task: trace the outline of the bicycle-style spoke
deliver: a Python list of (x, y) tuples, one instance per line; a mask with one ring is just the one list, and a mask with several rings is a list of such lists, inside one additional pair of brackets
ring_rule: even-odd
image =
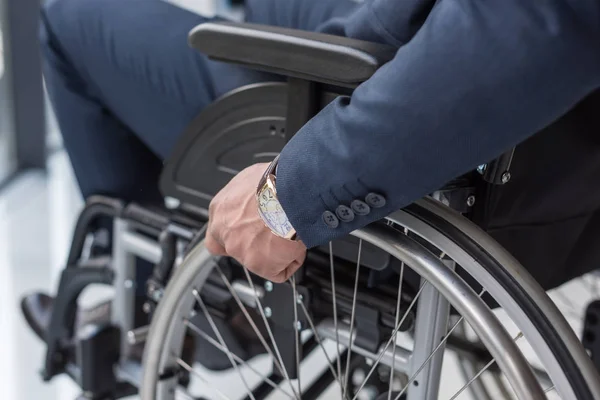
[[(402, 288), (404, 272), (405, 264), (406, 263), (402, 262), (401, 263), (399, 278), (398, 291), (395, 314), (395, 326), (397, 326), (399, 321), (401, 300), (402, 298)], [(390, 371), (389, 385), (388, 392), (388, 400), (392, 400), (391, 399), (393, 388), (394, 377), (395, 371), (395, 357), (392, 357), (392, 363)], [(397, 341), (393, 340), (392, 354), (395, 354), (396, 351)], [(404, 228), (404, 235), (408, 235), (408, 229)]]
[(302, 328), (298, 319), (298, 305), (299, 299), (296, 286), (296, 282), (295, 275), (293, 275), (290, 280), (291, 282), (293, 293), (294, 322), (295, 342), (296, 364), (297, 379), (298, 393), (302, 393), (301, 385), (300, 370), (301, 355), (300, 354), (300, 332)]
[[(363, 241), (359, 240), (358, 254), (357, 261), (357, 265), (355, 275), (355, 279), (353, 295), (351, 314), (350, 327), (348, 344), (348, 348), (351, 350), (352, 346), (356, 304), (357, 293), (360, 273), (362, 246)], [(348, 384), (348, 378), (350, 366), (352, 351), (348, 351), (348, 356), (346, 360), (346, 366), (344, 376), (344, 384), (342, 390), (342, 399), (346, 399)], [(337, 333), (337, 326), (336, 331)]]
[[(417, 370), (409, 379), (402, 389), (395, 398), (394, 400), (399, 400), (401, 397), (415, 380), (416, 380), (419, 374), (428, 364), (435, 355), (444, 345), (452, 334), (460, 325), (464, 319), (462, 315), (442, 339), (439, 343), (427, 358), (420, 366)], [(481, 298), (486, 291), (484, 288), (478, 295)]]
[[(240, 365), (247, 368), (253, 372), (258, 376), (263, 378), (268, 385), (274, 389), (279, 391), (291, 399), (294, 399), (294, 396), (289, 393), (282, 388), (277, 384), (267, 377), (264, 377), (264, 373), (260, 372), (250, 364), (246, 362), (234, 353), (230, 352), (234, 360)], [(227, 350), (219, 342), (214, 339), (208, 334), (188, 320), (184, 320), (185, 325), (192, 330), (192, 331), (205, 340), (214, 347), (225, 353)]]
[(199, 379), (210, 389), (217, 393), (219, 397), (223, 400), (232, 400), (218, 389), (211, 385), (209, 381), (183, 360), (175, 355), (177, 364), (181, 367), (195, 376)]
[[(272, 331), (269, 324), (259, 297), (256, 297), (257, 306), (266, 328), (273, 347), (278, 360), (281, 367), (281, 371), (285, 379), (289, 384), (296, 398), (301, 399), (290, 379), (286, 368), (285, 367), (280, 351), (276, 342)], [(244, 272), (249, 285), (253, 293), (256, 293), (256, 289), (254, 283), (251, 278), (250, 274), (247, 268), (243, 267)]]
[[(449, 400), (454, 400), (463, 392), (475, 381), (495, 363), (497, 361), (494, 359), (492, 359), (474, 376), (454, 394)], [(519, 332), (513, 339), (514, 342), (518, 341), (519, 339), (523, 337), (523, 333)]]
[[(237, 293), (226, 276), (217, 264), (216, 268), (222, 280), (225, 284), (229, 291), (232, 295), (236, 303), (240, 309), (251, 326), (254, 332), (265, 349), (265, 350), (271, 357), (276, 367), (280, 372), (281, 374), (285, 376), (284, 370), (282, 365), (276, 357), (272, 351), (266, 340), (255, 323), (253, 318), (249, 314), (247, 309), (239, 297)], [(252, 287), (253, 293), (257, 293), (254, 287)], [(258, 296), (255, 297), (258, 299)]]
[[(410, 304), (400, 321), (395, 327), (392, 333), (390, 338), (384, 347), (380, 352), (379, 356), (373, 364), (369, 372), (364, 379), (363, 382), (355, 394), (352, 400), (356, 400), (370, 377), (378, 366), (386, 351), (389, 347), (393, 341), (395, 341), (400, 328), (414, 307), (417, 301), (424, 289), (430, 282), (426, 281), (422, 283), (417, 293)], [(352, 346), (352, 343), (349, 344)]]
[(277, 346), (275, 342), (258, 295), (256, 295), (257, 291), (252, 281), (246, 268), (244, 266), (244, 270), (249, 283), (250, 288), (255, 295), (255, 300), (262, 318), (274, 347), (277, 352), (277, 357), (273, 352), (271, 348), (251, 317), (246, 307), (241, 300), (228, 279), (217, 264), (216, 268), (223, 282), (224, 282), (235, 301), (254, 331), (265, 350), (271, 358), (275, 366), (288, 382), (292, 391), (296, 399), (300, 398), (289, 378), (287, 371), (284, 366), (282, 359)]
[[(336, 287), (335, 272), (334, 263), (333, 246), (331, 240), (329, 243), (330, 265), (330, 270), (332, 290), (332, 295), (334, 327), (336, 339), (336, 351), (337, 355), (336, 359), (337, 363), (337, 374), (340, 379), (342, 379), (341, 364), (341, 356), (339, 334), (338, 325), (337, 304)], [(340, 380), (340, 388), (342, 396), (344, 389)]]
[[(391, 228), (379, 222), (355, 233), (357, 241), (347, 247), (329, 242), (329, 261), (326, 247), (309, 251), (302, 275), (293, 275), (287, 283), (272, 290), (271, 282), (265, 282), (244, 268), (245, 280), (238, 265), (233, 271), (209, 263), (209, 255), (203, 255), (179, 269), (167, 299), (158, 310), (159, 322), (151, 338), (151, 349), (163, 348), (166, 352), (148, 351), (146, 356), (160, 354), (145, 366), (143, 390), (154, 400), (173, 400), (173, 386), (185, 387), (170, 371), (184, 373), (186, 382), (192, 377), (191, 396), (196, 386), (210, 397), (221, 400), (239, 395), (251, 400), (275, 397), (288, 399), (340, 397), (336, 384), (340, 386), (341, 400), (357, 400), (364, 397), (395, 400), (409, 396), (437, 400), (444, 352), (455, 349), (459, 356), (476, 360), (454, 389), (440, 395), (447, 400), (460, 400), (479, 385), (492, 389), (502, 379), (510, 396), (544, 398), (542, 394), (554, 391), (571, 395), (571, 390), (561, 371), (551, 369), (559, 360), (543, 340), (531, 341), (536, 358), (552, 377), (546, 380), (529, 373), (527, 355), (520, 344), (514, 345), (495, 312), (480, 298), (488, 292), (475, 293), (472, 288), (485, 286), (514, 324), (530, 339), (546, 333), (530, 325), (530, 314), (523, 315), (519, 308), (526, 309), (517, 296), (507, 290), (491, 268), (505, 261), (500, 251), (478, 252), (479, 247), (459, 247), (473, 235), (466, 228), (457, 230), (458, 238), (446, 237), (446, 224), (434, 225), (435, 210), (417, 205), (387, 221)], [(227, 377), (243, 381), (228, 389), (228, 380), (217, 382), (197, 364), (182, 354), (182, 335), (186, 331), (222, 358), (228, 356)], [(564, 291), (555, 298), (563, 308), (579, 309), (580, 304)], [(384, 273), (370, 273), (370, 264), (385, 259), (395, 260)], [(287, 306), (287, 314), (277, 315), (277, 297), (285, 293), (287, 303), (293, 299), (293, 310)], [(220, 319), (234, 323), (235, 338), (231, 343)], [(588, 277), (583, 284), (587, 291), (597, 291), (597, 281)], [(405, 346), (406, 329), (413, 327), (414, 346)], [(545, 300), (534, 290), (529, 290), (533, 302)], [(371, 342), (371, 333), (384, 334), (383, 341)], [(532, 289), (527, 282), (516, 281), (520, 290)], [(277, 322), (288, 320), (282, 332), (280, 340)], [(461, 326), (470, 327), (464, 338), (457, 335)], [(477, 242), (474, 237), (473, 242), (485, 250), (489, 247), (486, 241)], [(246, 359), (238, 344), (247, 349), (252, 359)], [(473, 278), (473, 282), (463, 280), (463, 272)], [(202, 311), (201, 322), (191, 316)], [(375, 286), (365, 286), (367, 275)], [(549, 319), (560, 329), (562, 321)], [(294, 322), (295, 333), (286, 331)], [(360, 323), (364, 307), (365, 327)], [(474, 334), (484, 339), (473, 342)], [(454, 310), (463, 311), (454, 318)], [(322, 351), (311, 351), (318, 345)], [(561, 384), (555, 390), (553, 382)], [(412, 232), (407, 236), (405, 226)]]
[(231, 352), (228, 347), (220, 332), (202, 299), (197, 289), (193, 289), (193, 294), (201, 308), (208, 322), (222, 347), (225, 349), (225, 353), (233, 367), (240, 377), (241, 380), (249, 394), (249, 395), (252, 400), (256, 400), (253, 394), (251, 389), (237, 363), (235, 362)]
[(315, 338), (318, 344), (321, 348), (323, 352), (328, 363), (328, 366), (332, 375), (339, 384), (342, 385), (341, 379), (336, 373), (332, 362), (325, 348), (312, 319), (309, 314), (308, 311), (301, 301), (300, 305), (307, 320)]

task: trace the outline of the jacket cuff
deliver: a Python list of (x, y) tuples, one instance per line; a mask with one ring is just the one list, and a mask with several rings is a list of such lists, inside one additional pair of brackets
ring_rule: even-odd
[[(276, 184), (278, 198), (291, 224), (295, 229), (300, 240), (309, 248), (317, 247), (344, 236), (374, 221), (382, 219), (393, 211), (389, 205), (376, 208), (368, 206), (368, 214), (359, 215), (352, 212), (352, 221), (342, 221), (340, 214), (340, 207), (346, 207), (346, 210), (352, 210), (352, 204), (357, 200), (367, 204), (367, 198), (372, 192), (360, 184), (347, 184), (353, 188), (353, 195), (344, 190), (339, 191), (331, 189), (320, 191), (324, 186), (324, 176), (317, 172), (319, 168), (312, 158), (302, 156), (302, 148), (292, 141), (283, 149), (279, 159)], [(305, 181), (306, 177), (313, 177), (317, 181)], [(381, 196), (385, 202), (384, 194), (376, 193)], [(331, 172), (322, 172), (326, 174)]]

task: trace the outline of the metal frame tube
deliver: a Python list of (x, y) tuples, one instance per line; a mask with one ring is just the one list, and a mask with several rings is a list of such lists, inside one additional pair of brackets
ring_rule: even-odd
[[(444, 344), (441, 348), (436, 349), (438, 345), (447, 332), (450, 305), (433, 285), (426, 285), (419, 299), (417, 310), (414, 335), (415, 339), (413, 353), (410, 359), (410, 371), (408, 375), (411, 379), (417, 372), (419, 373), (408, 390), (408, 398), (428, 400), (437, 400), (439, 391), (442, 365), (444, 353)], [(421, 367), (427, 361), (427, 365), (419, 372), (418, 371)], [(433, 351), (437, 351), (434, 356), (428, 360)], [(419, 382), (426, 382), (428, 383), (419, 385)]]
[(162, 254), (161, 249), (157, 241), (149, 239), (144, 236), (128, 230), (122, 232), (120, 239), (124, 248), (130, 253), (136, 256), (155, 264), (159, 262)]
[[(410, 360), (411, 352), (396, 345), (395, 355), (391, 346), (384, 350), (385, 345), (382, 345), (378, 353), (373, 353), (355, 345), (356, 334), (352, 334), (352, 351), (355, 353), (372, 360), (377, 360), (383, 351), (380, 363), (392, 368), (392, 358), (395, 356), (394, 369), (402, 373), (408, 373), (410, 365)], [(336, 330), (332, 320), (325, 320), (316, 327), (317, 332), (322, 339), (329, 339), (335, 341), (339, 337), (340, 343), (344, 344), (348, 343), (350, 336), (350, 328), (348, 324), (338, 321), (338, 331), (336, 336)]]
[(127, 361), (130, 347), (127, 336), (128, 332), (134, 328), (135, 286), (135, 257), (128, 247), (128, 243), (124, 240), (130, 228), (129, 223), (121, 218), (115, 218), (113, 232), (113, 260), (112, 264), (115, 275), (114, 284), (115, 292), (112, 304), (112, 311), (111, 320), (113, 324), (121, 329), (121, 362)]
[(511, 383), (517, 397), (531, 399), (547, 399), (526, 359), (505, 329), (492, 312), (470, 287), (465, 282), (458, 278), (454, 272), (445, 266), (441, 260), (417, 243), (405, 236), (399, 234), (391, 227), (379, 225), (371, 225), (351, 234), (375, 245), (404, 262), (439, 290), (468, 322), (479, 336)]

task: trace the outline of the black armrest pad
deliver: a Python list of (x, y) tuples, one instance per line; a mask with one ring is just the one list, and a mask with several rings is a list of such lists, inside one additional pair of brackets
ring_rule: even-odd
[(191, 47), (200, 51), (213, 59), (243, 65), (254, 69), (321, 82), (353, 86), (367, 80), (382, 65), (391, 59), (398, 50), (390, 46), (331, 35), (285, 28), (245, 23), (212, 22), (199, 25), (190, 32), (189, 39)]

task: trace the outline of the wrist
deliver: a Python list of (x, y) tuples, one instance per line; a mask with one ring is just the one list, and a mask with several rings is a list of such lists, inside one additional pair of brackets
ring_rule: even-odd
[(289, 220), (281, 204), (277, 195), (276, 182), (276, 174), (279, 157), (276, 157), (274, 161), (268, 166), (259, 183), (257, 189), (256, 194), (258, 210), (259, 215), (265, 224), (271, 231), (275, 235), (288, 240), (296, 240), (296, 232)]

